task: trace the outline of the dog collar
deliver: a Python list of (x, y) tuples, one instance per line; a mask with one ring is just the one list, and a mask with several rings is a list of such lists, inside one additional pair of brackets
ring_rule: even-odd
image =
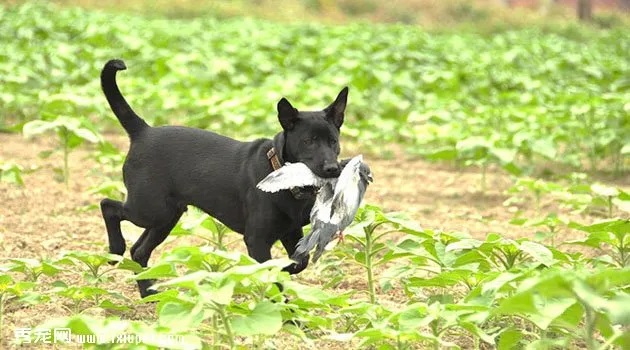
[[(280, 169), (282, 166), (274, 146), (267, 152), (267, 157), (271, 164), (274, 171)], [(289, 189), (289, 190), (294, 198), (299, 200), (308, 198), (313, 195), (312, 191), (305, 191), (298, 187), (293, 187)]]

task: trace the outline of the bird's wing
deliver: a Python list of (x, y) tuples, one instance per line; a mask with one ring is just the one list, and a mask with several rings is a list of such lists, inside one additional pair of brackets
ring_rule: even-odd
[(334, 193), (333, 184), (331, 183), (325, 183), (319, 190), (316, 197), (315, 202), (312, 208), (310, 215), (310, 221), (312, 224), (318, 221), (322, 221), (327, 222), (330, 220), (332, 199)]
[(331, 208), (331, 223), (340, 224), (344, 219), (346, 217), (356, 213), (355, 206), (358, 210), (358, 204), (360, 204), (360, 197), (358, 184), (361, 180), (359, 175), (362, 156), (358, 155), (350, 160), (340, 175), (334, 191)]
[(317, 176), (303, 163), (287, 163), (279, 169), (274, 171), (257, 184), (257, 188), (263, 191), (272, 193), (287, 189), (294, 187), (314, 186), (318, 187), (325, 183), (325, 180)]
[(349, 202), (345, 202), (344, 210), (345, 208), (346, 212), (344, 213), (339, 213), (332, 221), (338, 222), (339, 227), (342, 231), (352, 223), (357, 213), (364, 195), (365, 193), (366, 186), (361, 183), (358, 184), (357, 190), (353, 195), (353, 199)]

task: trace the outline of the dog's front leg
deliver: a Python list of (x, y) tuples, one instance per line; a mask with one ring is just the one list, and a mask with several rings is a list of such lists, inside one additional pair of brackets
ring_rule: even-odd
[[(299, 228), (291, 232), (280, 240), (287, 253), (290, 258), (295, 252), (297, 245), (299, 241), (303, 236), (303, 232), (301, 228)], [(308, 265), (310, 255), (306, 255), (301, 261), (294, 263), (283, 268), (283, 271), (289, 272), (291, 274), (297, 274), (304, 270)]]
[(245, 237), (245, 241), (248, 252), (248, 255), (258, 262), (258, 263), (262, 263), (271, 259), (271, 248), (272, 244), (269, 243), (266, 235), (262, 235), (261, 232), (252, 233), (250, 232), (246, 232)]

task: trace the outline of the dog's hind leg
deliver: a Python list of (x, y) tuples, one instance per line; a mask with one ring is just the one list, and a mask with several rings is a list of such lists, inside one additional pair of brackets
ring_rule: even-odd
[[(299, 241), (303, 237), (303, 233), (301, 228), (292, 231), (280, 240), (287, 253), (290, 258), (296, 252), (296, 247)], [(291, 274), (296, 274), (304, 270), (308, 265), (310, 255), (307, 254), (301, 261), (294, 263), (283, 268), (283, 271), (289, 272)]]
[(145, 229), (138, 239), (136, 241), (132, 246), (130, 250), (130, 255), (133, 257), (135, 253), (139, 246), (143, 245), (142, 244), (147, 238), (151, 230), (152, 229)]
[(125, 219), (123, 203), (121, 202), (107, 198), (102, 200), (100, 204), (102, 213), (105, 223), (108, 236), (109, 246), (109, 252), (112, 254), (123, 255), (126, 249), (126, 245), (121, 230), (120, 222)]
[[(146, 229), (134, 245), (131, 250), (132, 259), (143, 267), (147, 267), (149, 258), (154, 249), (158, 246), (166, 239), (185, 211), (185, 207), (184, 209), (178, 209), (171, 220), (165, 224), (158, 226)], [(154, 280), (139, 280), (137, 282), (141, 296), (144, 297), (156, 293), (147, 289), (153, 284)]]

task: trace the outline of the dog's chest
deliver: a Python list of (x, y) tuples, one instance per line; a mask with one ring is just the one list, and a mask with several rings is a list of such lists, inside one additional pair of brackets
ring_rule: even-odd
[(314, 204), (314, 200), (310, 199), (306, 200), (297, 200), (292, 198), (284, 202), (280, 207), (283, 212), (285, 221), (287, 217), (290, 218), (292, 228), (302, 227), (308, 224), (310, 220), (310, 213), (312, 208)]

